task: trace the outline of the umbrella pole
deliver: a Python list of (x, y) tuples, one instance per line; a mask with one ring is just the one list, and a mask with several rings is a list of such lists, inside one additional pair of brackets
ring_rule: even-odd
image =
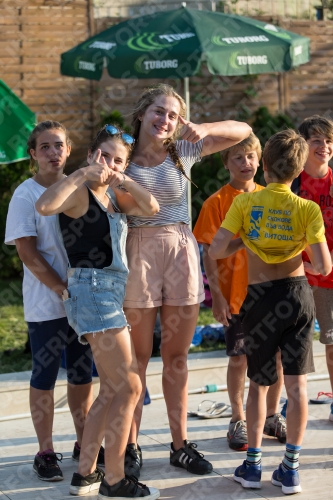
[[(189, 77), (185, 77), (184, 80), (184, 92), (186, 107), (186, 120), (190, 122), (190, 102), (189, 81)], [(188, 204), (188, 211), (190, 219), (190, 227), (192, 230), (192, 213), (191, 192), (191, 184), (189, 181), (188, 184), (187, 196)], [(189, 173), (189, 177), (191, 177), (191, 173)]]

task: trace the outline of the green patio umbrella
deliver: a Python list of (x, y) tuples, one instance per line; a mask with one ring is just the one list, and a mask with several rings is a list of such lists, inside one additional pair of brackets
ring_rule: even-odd
[[(89, 39), (61, 55), (61, 73), (68, 76), (79, 77), (94, 80), (100, 80), (105, 65), (111, 77), (124, 79), (135, 78), (184, 79), (185, 97), (187, 108), (187, 119), (190, 119), (189, 77), (198, 73), (201, 65), (204, 61), (212, 74), (230, 76), (287, 71), (294, 67), (309, 61), (309, 39), (299, 35), (282, 29), (272, 24), (241, 16), (182, 7), (177, 9), (133, 18), (113, 26)], [(190, 207), (190, 186), (189, 188), (189, 209)]]
[(197, 74), (202, 62), (206, 62), (211, 73), (229, 76), (287, 71), (293, 67), (309, 61), (309, 39), (299, 35), (282, 29), (274, 25), (241, 16), (182, 7), (178, 9), (133, 18), (115, 25), (62, 54), (61, 59), (61, 73), (65, 75), (96, 80), (100, 80), (105, 64), (110, 76), (116, 78), (184, 78)]
[(1, 79), (0, 82), (0, 164), (7, 164), (23, 160), (29, 158), (26, 149), (27, 140), (35, 125), (36, 119), (35, 115)]

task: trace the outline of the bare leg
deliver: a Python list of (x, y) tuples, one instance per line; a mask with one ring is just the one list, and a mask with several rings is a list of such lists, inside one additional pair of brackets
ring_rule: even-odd
[(138, 366), (139, 374), (142, 386), (142, 392), (134, 414), (133, 422), (131, 428), (128, 442), (137, 444), (137, 440), (142, 416), (143, 404), (146, 386), (146, 371), (152, 351), (153, 343), (153, 333), (156, 320), (157, 310), (157, 306), (156, 308), (140, 309), (132, 309), (126, 308), (125, 311), (126, 318), (131, 326), (130, 334), (134, 345)]
[(81, 385), (74, 385), (67, 383), (67, 397), (69, 406), (72, 416), (75, 427), (77, 437), (77, 441), (80, 447), (86, 418), (93, 401), (93, 387), (92, 383), (85, 384)]
[(299, 446), (303, 443), (302, 442), (307, 423), (308, 413), (307, 386), (307, 375), (301, 375), (297, 376), (289, 375), (285, 375), (285, 384), (288, 398), (287, 415), (287, 443)]
[(234, 422), (241, 420), (245, 420), (245, 414), (243, 406), (245, 377), (247, 366), (246, 354), (242, 355), (229, 357), (228, 367), (227, 372), (227, 385), (229, 397), (230, 402), (232, 410), (232, 416), (231, 420)]
[(267, 386), (261, 386), (250, 380), (250, 385), (246, 409), (246, 414), (248, 438), (248, 444), (249, 448), (261, 448), (262, 437), (266, 416), (266, 399), (268, 388)]
[(278, 378), (277, 382), (271, 386), (269, 388), (267, 395), (267, 411), (266, 415), (269, 416), (279, 413), (279, 403), (283, 386), (284, 380), (283, 369), (281, 359), (281, 353), (279, 350), (276, 354), (276, 367)]
[(175, 450), (179, 449), (184, 446), (184, 441), (187, 437), (187, 412), (188, 390), (188, 377), (187, 360), (188, 350), (192, 340), (197, 320), (199, 309), (199, 304), (181, 307), (163, 305), (161, 308), (161, 327), (162, 333), (161, 354), (163, 362), (163, 376), (162, 380), (165, 399), (167, 407), (170, 428)]
[(97, 454), (105, 433), (105, 456), (106, 480), (111, 486), (124, 478), (124, 456), (135, 407), (138, 401), (141, 391), (141, 387), (133, 345), (128, 330), (120, 329), (109, 330), (104, 333), (90, 334), (86, 335), (92, 350), (97, 369), (100, 377), (100, 392), (87, 415), (83, 436), (79, 465), (79, 473), (84, 476), (95, 470)]
[(331, 345), (325, 345), (326, 355), (326, 359), (328, 371), (329, 374), (332, 391), (333, 393), (333, 344), (329, 344)]
[(30, 386), (30, 410), (39, 445), (39, 451), (40, 453), (49, 449), (53, 450), (53, 444), (52, 435), (54, 412), (54, 390), (40, 390)]

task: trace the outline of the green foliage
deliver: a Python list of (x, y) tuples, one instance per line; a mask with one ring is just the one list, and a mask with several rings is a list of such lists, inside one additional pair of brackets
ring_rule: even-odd
[(329, 14), (328, 14), (327, 18), (331, 20), (332, 20), (333, 16), (333, 0), (322, 0), (322, 4), (323, 8), (327, 10)]
[[(200, 163), (195, 164), (192, 170), (192, 180), (198, 187), (192, 186), (192, 218), (194, 227), (203, 203), (206, 199), (229, 181), (229, 176), (228, 172), (224, 167), (219, 152), (204, 158)], [(271, 114), (267, 107), (260, 107), (253, 113), (246, 107), (239, 107), (237, 119), (243, 121), (250, 121), (248, 117), (253, 116), (251, 125), (255, 134), (257, 135), (263, 148), (268, 138), (279, 131), (287, 128), (291, 128), (295, 129), (295, 124), (287, 115), (279, 113), (275, 115)], [(261, 185), (265, 185), (262, 168), (260, 166), (255, 177), (255, 181)]]
[[(6, 220), (9, 202), (16, 187), (32, 175), (29, 170), (29, 160), (23, 161), (6, 165), (4, 164), (0, 164), (0, 184), (1, 188), (0, 195), (0, 235), (1, 241), (4, 242)], [(20, 276), (22, 272), (22, 264), (16, 252), (16, 247), (12, 246), (8, 246), (3, 243), (2, 242), (0, 255), (0, 279), (16, 278)]]
[(322, 7), (327, 9), (331, 11), (333, 11), (333, 0), (321, 0), (322, 6)]
[(100, 112), (101, 122), (101, 126), (103, 127), (104, 125), (111, 124), (117, 126), (123, 130), (127, 133), (131, 133), (131, 127), (125, 124), (125, 121), (123, 115), (117, 110), (113, 110), (112, 112), (108, 113), (107, 113), (103, 111)]
[(263, 148), (269, 137), (281, 130), (289, 128), (295, 129), (295, 124), (290, 117), (285, 114), (279, 113), (273, 116), (269, 111), (267, 107), (259, 107), (253, 114), (254, 118), (251, 125), (255, 134), (257, 135)]
[(204, 308), (200, 308), (199, 313), (198, 322), (197, 320), (197, 325), (200, 325), (205, 326), (214, 323), (216, 323), (216, 321), (213, 315), (212, 310), (211, 308), (207, 308), (203, 307)]

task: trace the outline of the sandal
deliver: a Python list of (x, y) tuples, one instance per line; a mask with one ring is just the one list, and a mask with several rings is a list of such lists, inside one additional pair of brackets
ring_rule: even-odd
[[(201, 418), (207, 419), (225, 417), (231, 417), (232, 415), (231, 406), (224, 403), (218, 403), (215, 401), (207, 400), (203, 400), (199, 405), (197, 411), (189, 411), (187, 416), (195, 416)], [(205, 403), (210, 403), (210, 405), (205, 405)]]
[[(333, 401), (333, 393), (329, 392), (318, 392), (317, 398), (315, 399), (310, 399), (309, 402), (313, 404), (331, 404)], [(318, 399), (322, 396), (326, 396), (326, 398), (324, 399)]]

